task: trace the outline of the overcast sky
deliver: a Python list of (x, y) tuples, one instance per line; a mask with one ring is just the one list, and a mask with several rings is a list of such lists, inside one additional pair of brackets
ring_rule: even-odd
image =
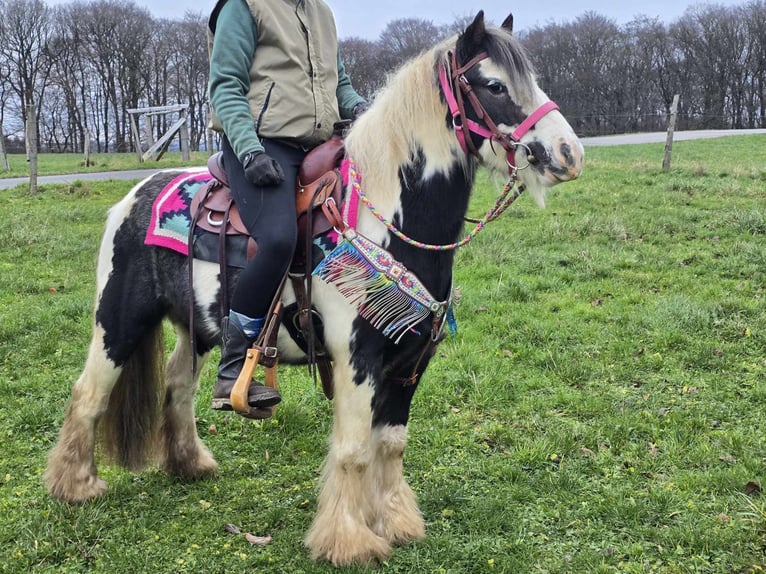
[[(401, 18), (418, 18), (430, 20), (438, 25), (450, 23), (458, 17), (475, 14), (479, 9), (484, 9), (488, 19), (498, 24), (503, 21), (509, 11), (513, 11), (516, 30), (521, 30), (553, 22), (567, 22), (575, 19), (586, 11), (594, 11), (613, 20), (619, 24), (627, 23), (637, 15), (657, 17), (666, 22), (672, 22), (682, 15), (688, 6), (707, 3), (681, 0), (643, 0), (639, 2), (620, 0), (557, 0), (516, 2), (509, 0), (324, 0), (333, 8), (341, 38), (356, 36), (375, 41), (388, 22)], [(133, 0), (137, 5), (148, 8), (154, 16), (166, 18), (181, 18), (187, 10), (207, 15), (215, 4), (215, 0)], [(730, 6), (746, 5), (746, 0), (717, 0), (715, 4)], [(66, 4), (71, 0), (46, 0), (48, 4)]]

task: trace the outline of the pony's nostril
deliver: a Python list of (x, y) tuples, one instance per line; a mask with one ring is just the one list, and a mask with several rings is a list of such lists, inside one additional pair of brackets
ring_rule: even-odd
[(549, 162), (548, 152), (546, 150), (544, 145), (534, 140), (527, 145), (528, 154), (527, 155), (527, 160), (530, 165), (536, 165), (541, 163), (545, 164)]
[(560, 151), (560, 156), (563, 160), (563, 164), (570, 168), (575, 167), (576, 163), (577, 163), (570, 146), (568, 143), (564, 143), (560, 146), (559, 153)]
[(577, 140), (573, 141), (565, 141), (560, 143), (555, 149), (555, 159), (561, 168), (574, 173), (579, 173), (582, 167), (583, 151)]

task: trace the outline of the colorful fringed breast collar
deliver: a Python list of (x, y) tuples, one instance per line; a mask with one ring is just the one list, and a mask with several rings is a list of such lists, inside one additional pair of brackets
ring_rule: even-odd
[[(358, 218), (360, 177), (349, 160), (345, 160), (341, 171), (351, 179), (350, 192), (343, 206), (343, 228), (337, 231), (342, 235), (337, 245), (314, 270), (313, 274), (335, 287), (352, 305), (356, 306), (359, 314), (385, 335), (398, 343), (403, 335), (429, 316), (433, 315), (432, 337), (439, 336), (446, 318), (450, 316), (454, 297), (451, 288), (449, 299), (442, 301), (437, 300), (415, 274), (394, 258), (392, 254), (363, 235), (355, 229)], [(454, 320), (450, 319), (450, 325), (454, 325)]]

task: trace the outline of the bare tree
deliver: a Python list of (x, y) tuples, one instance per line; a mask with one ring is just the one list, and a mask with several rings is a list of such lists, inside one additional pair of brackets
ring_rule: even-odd
[(51, 9), (41, 0), (0, 0), (0, 13), (4, 15), (0, 22), (0, 54), (8, 66), (10, 72), (9, 85), (11, 89), (18, 97), (23, 120), (28, 127), (25, 139), (30, 167), (30, 193), (36, 193), (37, 131), (36, 127), (39, 104), (43, 99), (52, 60), (49, 44), (52, 32), (51, 17)]
[(181, 22), (173, 22), (171, 36), (174, 48), (170, 58), (170, 85), (175, 102), (166, 101), (166, 103), (183, 103), (189, 105), (187, 117), (190, 129), (190, 141), (192, 149), (198, 149), (206, 131), (206, 113), (208, 105), (207, 88), (209, 69), (207, 46), (206, 26), (207, 18), (188, 11)]
[(143, 64), (144, 50), (148, 47), (151, 17), (147, 10), (139, 8), (135, 3), (116, 0), (95, 0), (86, 4), (87, 9), (81, 13), (86, 50), (100, 82), (99, 88), (100, 120), (105, 151), (109, 151), (109, 145), (112, 140), (116, 149), (122, 151), (130, 150), (129, 125), (126, 108), (138, 106), (144, 87), (140, 71)]
[(750, 80), (749, 93), (746, 99), (749, 120), (748, 127), (766, 127), (766, 0), (751, 1), (744, 10), (742, 14), (748, 30), (749, 76)]
[(431, 21), (413, 18), (395, 19), (388, 23), (379, 37), (378, 44), (381, 54), (381, 63), (385, 71), (390, 71), (398, 67), (406, 61), (416, 56), (433, 45), (434, 41), (440, 38), (440, 31)]
[(339, 47), (344, 63), (346, 71), (351, 78), (355, 89), (363, 96), (369, 99), (373, 97), (374, 93), (382, 87), (386, 79), (386, 74), (380, 63), (380, 51), (376, 43), (356, 37), (343, 39), (339, 43)]

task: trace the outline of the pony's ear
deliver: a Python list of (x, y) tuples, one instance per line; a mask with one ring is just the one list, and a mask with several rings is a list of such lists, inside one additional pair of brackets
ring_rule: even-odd
[(510, 33), (514, 32), (513, 31), (513, 22), (514, 20), (513, 15), (511, 12), (503, 22), (501, 26), (501, 28), (505, 29)]
[(482, 45), (486, 32), (483, 10), (480, 10), (473, 21), (458, 38), (457, 45), (457, 53), (461, 62), (465, 62), (475, 54), (481, 50)]

